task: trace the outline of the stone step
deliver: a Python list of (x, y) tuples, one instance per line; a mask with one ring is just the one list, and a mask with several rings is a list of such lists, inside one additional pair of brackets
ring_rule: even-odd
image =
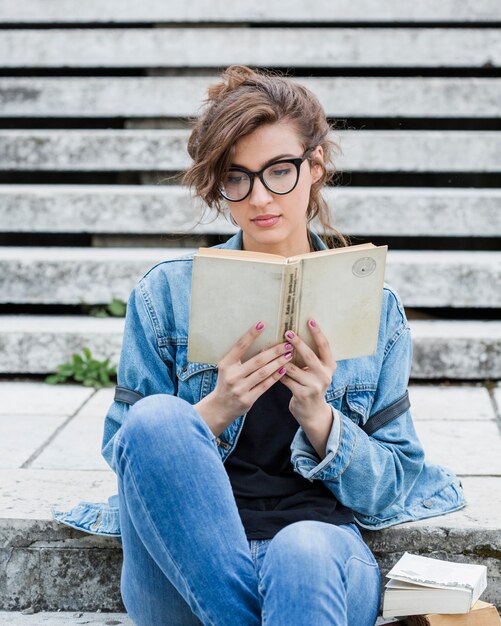
[[(109, 303), (114, 297), (126, 300), (132, 288), (145, 272), (155, 264), (194, 252), (197, 248), (129, 248), (115, 247), (105, 248), (89, 247), (8, 247), (0, 248), (0, 303), (75, 304), (82, 303)], [(501, 308), (501, 253), (478, 251), (414, 251), (388, 250), (385, 280), (398, 291), (405, 307), (482, 307)]]
[[(1, 470), (3, 499), (6, 503), (13, 502), (16, 518), (10, 510), (0, 516), (0, 558), (5, 562), (8, 553), (9, 560), (0, 589), (0, 607), (5, 610), (18, 610), (34, 604), (42, 610), (85, 611), (123, 611), (119, 588), (122, 559), (122, 549), (114, 539), (94, 536), (53, 521), (48, 503), (59, 502), (65, 511), (82, 499), (105, 502), (109, 496), (116, 492), (116, 486), (85, 496), (89, 492), (88, 485), (97, 481), (98, 477), (92, 472), (38, 470), (38, 477), (33, 470), (13, 470), (8, 474)], [(361, 531), (365, 539), (377, 558), (383, 577), (405, 551), (459, 561), (486, 565), (488, 569), (488, 587), (482, 598), (501, 607), (501, 589), (498, 553), (501, 547), (501, 533), (495, 519), (499, 517), (500, 501), (501, 477), (460, 477), (470, 506), (450, 514), (416, 522), (410, 522), (379, 531)], [(22, 516), (23, 500), (33, 500), (35, 491), (44, 507)]]
[[(17, 118), (30, 117), (78, 117), (82, 118), (109, 117), (186, 117), (196, 115), (209, 85), (218, 80), (216, 75), (209, 76), (137, 77), (0, 77), (0, 116)], [(318, 78), (302, 77), (296, 81), (306, 86), (316, 94), (329, 117), (398, 118), (500, 118), (501, 78), (445, 77), (340, 77)]]
[[(83, 346), (91, 350), (93, 357), (101, 360), (109, 357), (112, 363), (118, 362), (123, 334), (123, 318), (96, 318), (88, 316), (67, 316), (5, 315), (0, 317), (0, 373), (13, 375), (20, 374), (46, 374), (55, 370), (57, 365), (70, 359), (74, 352), (81, 353)], [(410, 324), (413, 341), (414, 356), (411, 374), (413, 379), (463, 379), (468, 380), (501, 379), (501, 321), (462, 321), (458, 320), (436, 321), (410, 320)]]
[(171, 28), (27, 29), (10, 29), (0, 31), (0, 57), (5, 68), (193, 68), (217, 68), (235, 63), (253, 66), (310, 68), (314, 67), (399, 68), (408, 67), (445, 68), (495, 68), (501, 65), (501, 51), (498, 28), (425, 28), (405, 27), (323, 28), (321, 38), (317, 28), (300, 27), (294, 28), (250, 28), (229, 26), (224, 28), (186, 27)]
[(313, 13), (305, 3), (280, 0), (266, 4), (237, 2), (229, 3), (194, 0), (190, 2), (164, 2), (160, 0), (130, 0), (126, 3), (116, 0), (108, 0), (104, 6), (99, 0), (88, 0), (84, 3), (74, 0), (52, 0), (42, 6), (38, 0), (25, 0), (21, 3), (15, 3), (8, 0), (0, 0), (0, 13), (5, 24), (124, 23), (147, 23), (164, 22), (195, 23), (214, 22), (223, 23), (248, 22), (310, 23), (349, 22), (406, 22), (501, 22), (501, 8), (497, 0), (478, 0), (474, 3), (467, 3), (456, 0), (444, 0), (437, 5), (433, 0), (422, 0), (418, 3), (389, 0), (381, 4), (375, 0), (359, 0), (356, 4), (346, 0), (339, 0), (334, 3), (329, 0), (318, 0)]
[[(202, 217), (205, 206), (193, 200), (187, 188), (167, 185), (0, 185), (0, 232), (15, 233), (35, 233), (150, 234), (168, 233), (175, 234), (190, 234), (195, 223)], [(332, 211), (332, 221), (342, 233), (368, 236), (485, 237), (501, 237), (501, 189), (458, 188), (344, 187), (326, 188), (324, 195)], [(214, 213), (207, 213), (202, 223), (196, 227), (196, 234), (235, 234), (238, 228), (223, 216), (216, 218)], [(321, 232), (320, 226), (316, 220), (313, 225)]]
[[(126, 613), (106, 612), (86, 612), (46, 611), (36, 612), (32, 614), (24, 614), (20, 611), (0, 611), (0, 626), (76, 626), (80, 625), (105, 626), (135, 626)], [(386, 622), (381, 618), (377, 626)]]
[[(55, 386), (20, 381), (0, 383), (0, 460), (0, 561), (6, 565), (0, 569), (0, 609), (16, 611), (32, 606), (43, 611), (124, 611), (119, 592), (122, 552), (114, 538), (97, 537), (55, 522), (50, 510), (69, 510), (81, 500), (104, 502), (117, 490), (116, 477), (100, 456), (100, 449), (104, 416), (112, 400), (113, 389), (91, 390), (75, 385)], [(383, 576), (405, 551), (488, 565), (488, 587), (482, 598), (501, 606), (501, 573), (498, 555), (501, 548), (501, 533), (498, 522), (501, 509), (501, 436), (498, 425), (501, 402), (501, 384), (489, 391), (484, 385), (431, 386), (410, 384), (409, 391), (413, 418), (428, 459), (448, 466), (460, 476), (468, 501), (467, 508), (451, 514), (404, 524), (380, 531), (362, 531), (367, 542), (377, 557)], [(476, 441), (489, 441), (489, 452), (481, 445), (471, 445)], [(12, 423), (25, 436), (16, 438)]]
[[(0, 130), (0, 171), (117, 171), (132, 170), (144, 172), (153, 171), (181, 171), (191, 164), (185, 147), (190, 130), (164, 129), (79, 130), (67, 129), (63, 130)], [(338, 171), (370, 171), (426, 173), (431, 172), (470, 172), (485, 173), (501, 171), (501, 133), (494, 131), (402, 131), (338, 130), (331, 135), (344, 152), (333, 157)]]
[[(85, 624), (90, 624), (94, 626), (133, 626), (133, 623), (126, 613), (79, 612), (54, 611), (50, 612), (46, 611), (37, 612), (27, 615), (20, 611), (0, 611), (0, 625), (3, 626), (63, 626)], [(394, 623), (394, 619), (385, 619), (379, 616), (374, 626), (381, 626), (388, 624)]]

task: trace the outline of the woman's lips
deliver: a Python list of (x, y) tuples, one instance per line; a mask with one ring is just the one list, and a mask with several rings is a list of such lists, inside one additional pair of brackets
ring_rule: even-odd
[(264, 218), (265, 219), (259, 218), (255, 218), (253, 221), (258, 227), (263, 228), (267, 228), (275, 225), (279, 220), (280, 216), (272, 216), (274, 217)]

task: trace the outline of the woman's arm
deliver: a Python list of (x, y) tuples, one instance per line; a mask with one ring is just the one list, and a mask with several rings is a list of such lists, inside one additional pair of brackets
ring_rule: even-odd
[(177, 391), (177, 382), (174, 369), (175, 355), (171, 353), (172, 347), (159, 347), (158, 332), (154, 324), (157, 319), (145, 282), (141, 280), (133, 289), (128, 300), (121, 351), (117, 373), (117, 393), (121, 400), (114, 400), (105, 417), (101, 454), (115, 472), (113, 449), (117, 433), (124, 422), (131, 406), (134, 402), (144, 396), (161, 393), (175, 395)]
[[(333, 407), (334, 420), (326, 445), (326, 457), (321, 460), (300, 427), (291, 445), (291, 460), (295, 471), (307, 478), (322, 480), (341, 503), (355, 511), (368, 515), (375, 515), (397, 502), (404, 506), (406, 497), (421, 471), (424, 461), (424, 451), (414, 428), (410, 408), (369, 436), (348, 417)], [(395, 403), (406, 393), (412, 361), (412, 341), (409, 327), (404, 316), (400, 324), (387, 343), (387, 350), (383, 360), (371, 414), (377, 413)]]

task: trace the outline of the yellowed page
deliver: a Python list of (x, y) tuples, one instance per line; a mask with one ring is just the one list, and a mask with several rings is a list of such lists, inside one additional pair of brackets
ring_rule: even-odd
[(264, 330), (244, 355), (242, 363), (258, 353), (261, 349), (277, 343), (279, 308), (281, 303), (283, 274), (282, 267), (277, 267), (275, 263), (258, 263), (235, 259), (229, 262), (227, 258), (195, 255), (193, 263), (194, 280), (192, 289), (189, 327), (188, 360), (205, 363), (217, 363), (252, 324), (262, 320), (267, 324)]
[(370, 243), (363, 243), (365, 244), (360, 244), (349, 246), (332, 249), (328, 249), (320, 250), (308, 253), (287, 257), (287, 263), (292, 263), (298, 260), (313, 258), (320, 256), (334, 255), (353, 252), (353, 251), (367, 249), (377, 247)]
[(315, 342), (307, 326), (308, 318), (313, 317), (328, 338), (334, 359), (339, 360), (371, 355), (376, 351), (377, 346), (387, 250), (388, 246), (373, 246), (359, 249), (346, 248), (347, 253), (336, 255), (334, 259), (328, 255), (314, 257), (303, 261), (301, 300), (299, 310), (298, 333), (314, 351), (318, 354)]
[(203, 256), (234, 258), (241, 258), (242, 260), (261, 261), (285, 264), (287, 258), (282, 256), (273, 254), (242, 250), (219, 249), (215, 248), (199, 248), (198, 255)]

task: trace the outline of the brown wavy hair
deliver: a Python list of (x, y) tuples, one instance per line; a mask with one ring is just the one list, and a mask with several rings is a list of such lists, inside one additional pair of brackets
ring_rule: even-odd
[(261, 125), (286, 121), (293, 123), (304, 148), (321, 145), (323, 149), (323, 162), (313, 156), (307, 160), (321, 164), (323, 173), (320, 179), (312, 185), (306, 216), (308, 224), (317, 216), (324, 232), (318, 234), (329, 248), (350, 246), (350, 239), (335, 229), (331, 222), (330, 210), (320, 190), (337, 174), (332, 162), (333, 152), (342, 150), (329, 136), (332, 127), (326, 118), (325, 111), (316, 96), (304, 86), (277, 72), (262, 70), (256, 71), (246, 66), (231, 65), (221, 74), (219, 82), (209, 87), (201, 114), (196, 118), (188, 142), (188, 152), (194, 162), (182, 177), (182, 182), (194, 190), (195, 194), (219, 214), (223, 214), (223, 199), (219, 192), (219, 183), (230, 165), (233, 145), (240, 138), (254, 131)]

